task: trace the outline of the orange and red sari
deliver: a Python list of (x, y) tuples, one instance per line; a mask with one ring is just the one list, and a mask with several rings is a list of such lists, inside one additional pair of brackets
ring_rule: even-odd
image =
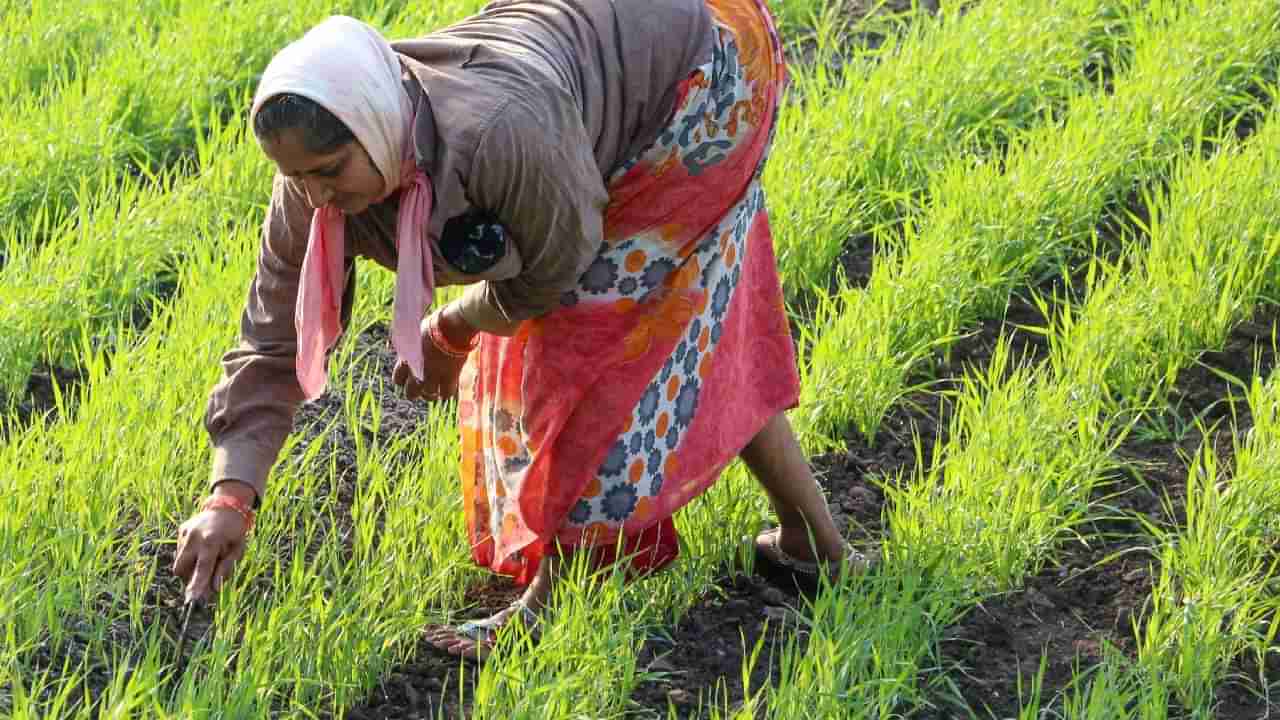
[(708, 0), (719, 34), (712, 61), (698, 68), (681, 84), (672, 120), (654, 143), (610, 177), (604, 249), (555, 312), (525, 323), (513, 337), (484, 336), (463, 370), (459, 391), (464, 505), (475, 562), (524, 582), (531, 579), (549, 545), (591, 546), (609, 562), (620, 544), (632, 572), (658, 570), (678, 555), (673, 513), (707, 488), (771, 417), (796, 403), (799, 385), (760, 180), (786, 75), (780, 41), (762, 0)]

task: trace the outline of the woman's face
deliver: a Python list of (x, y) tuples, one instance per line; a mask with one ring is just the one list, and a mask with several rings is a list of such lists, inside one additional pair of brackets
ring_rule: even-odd
[(363, 211), (383, 196), (386, 187), (384, 179), (361, 144), (355, 140), (350, 141), (329, 153), (317, 154), (307, 150), (298, 129), (286, 129), (261, 142), (264, 151), (282, 174), (294, 180), (305, 192), (313, 209), (330, 203), (346, 214), (355, 214)]

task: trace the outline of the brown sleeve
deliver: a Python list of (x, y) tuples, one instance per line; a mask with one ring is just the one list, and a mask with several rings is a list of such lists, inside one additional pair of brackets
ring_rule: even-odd
[(263, 228), (263, 240), (257, 267), (241, 319), (240, 343), (222, 357), (224, 377), (213, 389), (208, 400), (205, 423), (213, 449), (212, 483), (233, 479), (251, 484), (262, 499), (268, 475), (291, 428), (293, 416), (303, 397), (295, 373), (296, 333), (294, 323), (294, 308), (312, 212), (303, 194), (290, 182), (277, 173)]
[(464, 318), (479, 330), (509, 336), (520, 322), (541, 315), (557, 306), (564, 293), (572, 289), (598, 253), (603, 242), (603, 214), (609, 198), (578, 108), (570, 95), (554, 87), (538, 87), (526, 95), (512, 99), (498, 113), (478, 145), (468, 186), (475, 205), (494, 211), (509, 231), (521, 259), (521, 271), (513, 278), (474, 284), (463, 293), (460, 309)]

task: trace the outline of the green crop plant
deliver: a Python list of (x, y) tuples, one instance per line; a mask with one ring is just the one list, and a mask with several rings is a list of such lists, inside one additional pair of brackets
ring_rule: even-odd
[[(1254, 425), (1247, 440), (1237, 447), (1235, 467), (1229, 474), (1220, 470), (1212, 443), (1206, 443), (1190, 468), (1186, 496), (1186, 526), (1179, 528), (1150, 527), (1158, 552), (1159, 575), (1152, 593), (1151, 608), (1140, 630), (1139, 665), (1150, 675), (1160, 675), (1183, 706), (1200, 718), (1213, 716), (1214, 690), (1225, 678), (1229, 663), (1248, 649), (1263, 657), (1275, 643), (1280, 596), (1274, 592), (1276, 569), (1272, 551), (1280, 528), (1275, 519), (1280, 508), (1280, 437), (1277, 433), (1277, 399), (1280, 383), (1253, 378), (1247, 386)], [(1244, 150), (1224, 153), (1211, 164), (1188, 173), (1153, 220), (1153, 238), (1182, 238), (1182, 243), (1152, 243), (1144, 275), (1154, 283), (1174, 285), (1179, 291), (1156, 296), (1141, 309), (1214, 345), (1223, 341), (1231, 323), (1246, 318), (1259, 298), (1280, 289), (1280, 194), (1263, 180), (1280, 172), (1280, 119), (1273, 113)], [(1186, 358), (1187, 350), (1154, 343), (1142, 353), (1158, 361), (1136, 371), (1150, 381), (1169, 377), (1174, 369), (1167, 357)]]
[[(996, 156), (1014, 134), (1049, 119), (1073, 95), (1092, 85), (1085, 66), (1113, 64), (1126, 52), (1132, 4), (1126, 0), (1037, 1), (980, 3), (964, 12), (949, 4), (937, 17), (922, 15), (869, 58), (831, 70), (822, 63), (793, 69), (791, 101), (782, 110), (776, 142), (764, 175), (775, 226), (777, 252), (790, 298), (828, 281), (831, 265), (851, 239), (896, 224), (918, 212), (929, 187), (929, 178), (959, 153)], [(833, 38), (831, 47), (819, 47), (819, 57), (845, 46)]]
[[(210, 236), (260, 216), (263, 192), (270, 187), (270, 171), (254, 141), (245, 142), (243, 124), (213, 129), (198, 151), (200, 170), (196, 176), (170, 171), (149, 182), (129, 175), (114, 183), (110, 177), (84, 191), (92, 197), (76, 202), (77, 209), (48, 234), (48, 241), (28, 253), (15, 253), (0, 271), (0, 398), (18, 399), (34, 366), (76, 367), (87, 338), (98, 344), (111, 343), (111, 330), (147, 309), (146, 303), (171, 282), (193, 236)], [(10, 245), (20, 242), (12, 231), (8, 234)]]
[(88, 71), (46, 88), (51, 97), (24, 94), (0, 111), (0, 136), (6, 137), (10, 150), (0, 162), (0, 228), (33, 239), (31, 220), (40, 209), (57, 218), (74, 208), (77, 199), (95, 195), (101, 184), (130, 173), (148, 174), (179, 161), (197, 143), (192, 130), (216, 108), (229, 118), (244, 109), (232, 106), (248, 93), (272, 55), (328, 14), (342, 12), (359, 16), (384, 13), (385, 0), (357, 0), (336, 4), (311, 0), (285, 6), (259, 0), (235, 3), (185, 2), (177, 14), (154, 33), (130, 34), (124, 41), (111, 44)]
[(902, 249), (877, 264), (866, 288), (845, 287), (820, 303), (813, 327), (821, 329), (803, 365), (805, 387), (797, 419), (811, 448), (831, 444), (850, 423), (872, 439), (886, 410), (910, 389), (909, 379), (964, 332), (975, 319), (1002, 314), (1013, 288), (1062, 264), (1091, 245), (1096, 224), (1131, 191), (1164, 178), (1183, 146), (1212, 131), (1220, 121), (1257, 105), (1249, 93), (1261, 87), (1280, 61), (1280, 7), (1270, 3), (1152, 2), (1134, 27), (1135, 54), (1131, 67), (1114, 77), (1114, 92), (1082, 94), (1069, 101), (1062, 121), (1028, 131), (1013, 142), (1003, 163), (961, 158), (933, 176), (928, 211), (908, 220)]
[[(1135, 247), (1134, 257), (1113, 267), (1088, 303), (1096, 310), (1065, 335), (1057, 334), (1056, 365), (1067, 372), (1105, 379), (1107, 413), (1134, 414), (1159, 401), (1166, 384), (1204, 350), (1221, 347), (1231, 326), (1247, 317), (1259, 301), (1280, 288), (1280, 194), (1252, 184), (1276, 173), (1280, 159), (1280, 124), (1273, 110), (1260, 132), (1243, 148), (1229, 147), (1204, 163), (1188, 163), (1154, 204), (1149, 246)], [(1133, 627), (1139, 641), (1136, 661), (1111, 653), (1091, 673), (1102, 673), (1097, 680), (1080, 675), (1074, 684), (1090, 687), (1090, 695), (1073, 697), (1071, 718), (1160, 718), (1168, 713), (1171, 696), (1190, 717), (1214, 717), (1214, 692), (1227, 678), (1228, 664), (1247, 651), (1262, 656), (1275, 645), (1278, 596), (1273, 589), (1276, 569), (1270, 550), (1276, 538), (1277, 384), (1254, 377), (1246, 386), (1255, 427), (1235, 448), (1236, 466), (1229, 474), (1220, 470), (1215, 450), (1207, 444), (1195, 455), (1188, 472), (1185, 527), (1165, 527), (1145, 522), (1154, 551), (1155, 582), (1143, 620)], [(1143, 323), (1121, 322), (1133, 312), (1142, 312)], [(1088, 341), (1105, 334), (1118, 338), (1106, 343)], [(1113, 715), (1115, 706), (1134, 709)]]
[[(0, 9), (0, 56), (6, 59), (0, 70), (0, 101), (6, 104), (26, 95), (41, 96), (46, 85), (65, 86), (85, 72), (113, 45), (132, 34), (151, 35), (173, 15), (178, 3), (174, 0), (150, 0), (125, 4), (103, 0), (90, 0), (73, 4), (54, 0), (33, 0)], [(43, 93), (46, 103), (51, 95)]]
[[(1015, 587), (1088, 517), (1089, 495), (1115, 463), (1109, 452), (1125, 429), (1125, 413), (1111, 401), (1130, 397), (1129, 411), (1144, 407), (1173, 362), (1190, 363), (1198, 353), (1211, 348), (1255, 301), (1274, 249), (1265, 227), (1274, 222), (1273, 197), (1252, 190), (1251, 202), (1233, 208), (1234, 188), (1256, 187), (1262, 175), (1247, 175), (1242, 186), (1231, 185), (1196, 217), (1197, 234), (1153, 227), (1153, 233), (1169, 233), (1169, 245), (1196, 248), (1208, 237), (1239, 239), (1242, 227), (1249, 242), (1219, 242), (1211, 247), (1223, 249), (1200, 269), (1201, 282), (1189, 282), (1192, 273), (1171, 263), (1134, 280), (1118, 272), (1092, 291), (1078, 318), (1068, 314), (1056, 324), (1054, 347), (1071, 349), (1040, 371), (1015, 365), (1002, 345), (986, 372), (967, 377), (957, 400), (949, 441), (929, 469), (888, 486), (887, 526), (893, 529), (881, 575), (891, 578), (927, 575), (929, 588), (923, 602), (908, 596), (878, 595), (889, 610), (861, 611), (879, 623), (869, 630), (859, 624), (821, 631), (841, 649), (833, 656), (811, 662), (808, 654), (795, 659), (794, 679), (785, 678), (778, 691), (805, 696), (833, 693), (861, 711), (850, 716), (876, 717), (884, 708), (878, 700), (884, 692), (905, 702), (934, 638), (926, 633), (915, 646), (885, 659), (879, 648), (903, 646), (903, 638), (920, 637), (920, 626), (943, 627), (956, 619), (963, 608), (992, 592)], [(1185, 39), (1225, 27), (1206, 3), (1175, 15), (1165, 31)], [(1149, 309), (1154, 297), (1165, 307), (1205, 308), (1203, 296), (1230, 312), (1208, 313), (1215, 319), (1184, 326), (1176, 314), (1166, 321)], [(848, 682), (817, 683), (818, 664), (841, 667), (840, 662), (853, 663)], [(1197, 208), (1205, 193), (1199, 184), (1171, 190), (1169, 195)], [(1248, 47), (1249, 39), (1219, 36), (1221, 53)], [(1170, 167), (1187, 154), (1176, 146), (1168, 148)], [(866, 678), (868, 667), (890, 667), (894, 671)], [(1135, 73), (1150, 49), (1138, 44)], [(1168, 44), (1178, 42), (1162, 32), (1152, 36)], [(1161, 72), (1175, 81), (1176, 71), (1162, 64)], [(1185, 103), (1204, 109), (1213, 106), (1199, 99)], [(1144, 377), (1145, 387), (1127, 384), (1132, 377)], [(1122, 98), (1123, 77), (1118, 76), (1116, 98)], [(1200, 89), (1201, 96), (1217, 93), (1212, 85)], [(1264, 18), (1263, 28), (1276, 28), (1275, 21)], [(1259, 68), (1242, 63), (1253, 78)], [(1138, 317), (1161, 322), (1129, 322)], [(1214, 56), (1223, 65), (1235, 60)], [(1224, 165), (1223, 173), (1242, 173)], [(874, 638), (852, 641), (871, 632)], [(1166, 242), (1152, 238), (1152, 248)], [(1157, 96), (1147, 102), (1168, 102)]]

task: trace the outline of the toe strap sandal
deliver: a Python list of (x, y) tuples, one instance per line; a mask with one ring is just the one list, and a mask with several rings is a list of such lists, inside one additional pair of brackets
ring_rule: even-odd
[[(810, 594), (817, 592), (820, 585), (820, 577), (824, 572), (829, 573), (832, 581), (838, 576), (840, 568), (836, 563), (799, 560), (785, 551), (779, 545), (781, 528), (773, 528), (756, 536), (754, 543), (756, 573), (780, 585), (792, 584), (802, 592)], [(849, 543), (845, 542), (842, 562), (847, 566), (850, 575), (864, 573), (875, 565), (878, 559), (875, 553), (865, 554), (854, 549)]]
[(518, 600), (507, 607), (514, 611), (501, 619), (495, 616), (479, 620), (465, 622), (453, 628), (453, 632), (458, 636), (491, 648), (496, 640), (497, 634), (500, 629), (517, 617), (523, 622), (526, 628), (536, 641), (539, 621), (538, 614), (522, 602)]

